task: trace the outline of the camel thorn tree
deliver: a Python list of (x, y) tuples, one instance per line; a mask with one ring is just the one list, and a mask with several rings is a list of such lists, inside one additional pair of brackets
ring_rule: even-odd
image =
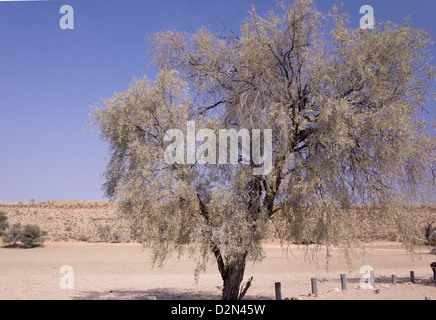
[[(215, 34), (202, 27), (195, 34), (173, 31), (157, 33), (152, 37), (152, 54), (157, 73), (154, 81), (144, 78), (134, 81), (128, 89), (94, 106), (90, 123), (109, 144), (110, 152), (104, 175), (106, 196), (119, 203), (119, 212), (130, 221), (136, 240), (151, 247), (155, 263), (161, 265), (172, 252), (188, 253), (197, 259), (196, 275), (203, 271), (209, 259), (214, 258), (223, 281), (222, 299), (242, 299), (250, 286), (252, 278), (242, 287), (247, 259), (257, 260), (263, 257), (262, 242), (268, 235), (270, 221), (274, 218), (283, 222), (277, 232), (284, 242), (297, 238), (307, 243), (318, 243), (328, 246), (346, 246), (359, 236), (355, 225), (362, 222), (359, 206), (370, 205), (377, 209), (371, 213), (371, 223), (388, 220), (396, 224), (405, 245), (413, 244), (416, 234), (412, 216), (404, 206), (434, 198), (435, 147), (434, 122), (424, 121), (422, 115), (432, 89), (435, 73), (428, 47), (433, 41), (427, 32), (413, 27), (409, 20), (401, 24), (379, 23), (371, 30), (347, 28), (348, 16), (335, 7), (327, 14), (321, 14), (311, 0), (296, 0), (294, 4), (285, 2), (262, 18), (253, 8), (238, 33)], [(201, 162), (183, 163), (165, 161), (165, 152), (174, 139), (168, 132), (177, 129), (187, 138), (187, 123), (194, 120), (197, 129), (218, 136), (220, 130), (271, 130), (272, 169), (265, 174), (255, 175), (252, 170), (260, 166), (252, 161), (244, 161), (244, 151), (238, 152), (238, 164)], [(206, 159), (215, 142), (204, 135), (197, 140)], [(193, 152), (189, 146), (196, 142), (186, 138), (185, 150), (172, 150), (183, 156)], [(238, 138), (238, 146), (242, 148), (245, 142)], [(250, 134), (250, 147), (256, 143)], [(267, 136), (259, 135), (257, 143)]]

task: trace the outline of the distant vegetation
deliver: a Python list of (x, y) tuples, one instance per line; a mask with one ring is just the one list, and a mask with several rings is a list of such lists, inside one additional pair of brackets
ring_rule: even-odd
[(22, 227), (20, 223), (15, 223), (11, 228), (4, 236), (3, 239), (4, 242), (8, 244), (8, 246), (16, 246), (16, 245), (20, 238), (21, 234)]
[(24, 247), (25, 248), (30, 248), (43, 244), (45, 238), (44, 238), (47, 234), (46, 232), (42, 231), (40, 227), (37, 225), (25, 225), (20, 235), (20, 240)]
[(18, 246), (16, 242), (21, 242), (21, 247), (26, 248), (32, 248), (43, 244), (47, 232), (43, 231), (39, 226), (34, 224), (30, 224), (23, 226), (19, 223), (15, 223), (8, 231), (9, 225), (7, 222), (7, 217), (4, 212), (0, 212), (0, 233), (3, 237), (3, 242), (7, 244), (7, 246), (12, 247)]
[(4, 231), (8, 228), (7, 217), (5, 213), (4, 212), (0, 212), (0, 236), (2, 235)]
[[(7, 214), (9, 227), (19, 223), (23, 226), (30, 224), (37, 225), (48, 233), (44, 240), (58, 242), (58, 241), (105, 242), (110, 242), (115, 243), (131, 241), (130, 231), (123, 222), (119, 220), (115, 212), (117, 205), (116, 203), (104, 201), (73, 201), (58, 200), (54, 201), (37, 201), (33, 202), (9, 203), (0, 202), (0, 210)], [(18, 238), (17, 243), (21, 243)]]

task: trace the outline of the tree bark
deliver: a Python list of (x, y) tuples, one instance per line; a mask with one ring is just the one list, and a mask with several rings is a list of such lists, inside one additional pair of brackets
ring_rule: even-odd
[(224, 284), (222, 292), (222, 300), (239, 300), (240, 296), (240, 289), (244, 274), (246, 263), (246, 254), (241, 254), (234, 259), (230, 264), (226, 266), (221, 274)]

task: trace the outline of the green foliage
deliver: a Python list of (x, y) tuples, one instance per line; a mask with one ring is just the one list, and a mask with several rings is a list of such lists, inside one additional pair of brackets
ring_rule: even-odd
[(47, 234), (41, 230), (41, 228), (37, 225), (25, 225), (23, 231), (21, 232), (20, 239), (21, 242), (25, 248), (31, 248), (43, 243), (44, 241), (44, 236)]
[(5, 233), (3, 237), (3, 241), (9, 245), (11, 245), (15, 246), (16, 244), (20, 239), (22, 231), (22, 227), (20, 223), (16, 223), (9, 229), (7, 233)]
[(0, 211), (0, 237), (9, 226), (9, 224), (7, 222), (7, 217), (5, 212)]

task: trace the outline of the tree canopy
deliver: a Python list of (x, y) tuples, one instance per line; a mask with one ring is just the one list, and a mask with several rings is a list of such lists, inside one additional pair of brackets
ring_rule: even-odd
[[(215, 259), (224, 282), (223, 299), (242, 298), (250, 284), (241, 289), (246, 260), (262, 258), (261, 242), (268, 234), (270, 220), (276, 218), (284, 222), (278, 233), (284, 240), (303, 239), (309, 243), (320, 243), (330, 246), (349, 242), (357, 236), (355, 225), (360, 221), (355, 205), (377, 205), (379, 209), (371, 217), (375, 223), (381, 219), (391, 219), (398, 227), (406, 244), (412, 244), (416, 235), (412, 217), (402, 205), (426, 201), (434, 197), (435, 149), (434, 122), (422, 120), (427, 100), (434, 98), (431, 83), (435, 78), (429, 47), (433, 40), (427, 32), (413, 27), (409, 20), (399, 25), (390, 22), (377, 24), (373, 30), (347, 28), (348, 16), (335, 6), (329, 14), (321, 14), (311, 0), (297, 0), (292, 4), (284, 2), (264, 17), (258, 15), (254, 7), (238, 32), (214, 33), (203, 27), (193, 34), (177, 31), (159, 32), (152, 37), (153, 48), (151, 53), (158, 72), (155, 81), (145, 78), (134, 81), (128, 89), (94, 107), (90, 124), (99, 130), (102, 139), (109, 142), (110, 152), (106, 168), (104, 189), (108, 197), (119, 202), (119, 210), (129, 221), (137, 239), (153, 248), (155, 262), (161, 265), (172, 252), (188, 250), (198, 261), (198, 272), (202, 270), (210, 257)], [(243, 161), (248, 152), (241, 150), (238, 155), (239, 165), (204, 161), (167, 163), (165, 153), (172, 140), (168, 133), (175, 129), (184, 136), (186, 148), (178, 154), (184, 160), (196, 145), (206, 160), (210, 152), (212, 132), (219, 136), (220, 130), (250, 131), (251, 161)], [(271, 139), (272, 169), (264, 174), (252, 174), (259, 164), (254, 162), (254, 144)], [(188, 122), (195, 123), (196, 131), (210, 134), (190, 136)], [(260, 143), (261, 150), (265, 156), (265, 144)], [(255, 138), (255, 130), (262, 130)]]

